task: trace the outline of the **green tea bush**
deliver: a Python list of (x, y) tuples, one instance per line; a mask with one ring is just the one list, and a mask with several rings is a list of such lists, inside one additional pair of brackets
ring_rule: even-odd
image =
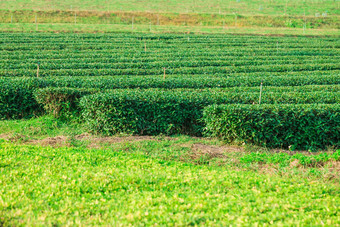
[(99, 91), (95, 89), (82, 89), (59, 87), (56, 88), (52, 87), (47, 88), (39, 89), (34, 92), (34, 95), (37, 102), (42, 105), (45, 110), (48, 114), (52, 114), (56, 117), (64, 116), (69, 114), (74, 115), (72, 114), (78, 115), (78, 105), (80, 98), (85, 95), (92, 94)]
[(80, 102), (82, 110), (82, 115), (85, 122), (92, 131), (109, 135), (122, 132), (126, 133), (155, 135), (160, 133), (169, 134), (181, 133), (190, 134), (196, 134), (200, 132), (201, 124), (198, 120), (201, 116), (203, 107), (211, 103), (211, 100), (203, 100), (200, 95), (195, 96), (184, 92), (180, 97), (178, 94), (167, 91), (159, 91), (157, 92), (150, 90), (143, 92), (139, 90), (123, 90), (125, 91), (99, 94), (83, 97)]
[(35, 79), (29, 78), (21, 80), (13, 81), (15, 80), (7, 80), (4, 78), (0, 78), (0, 119), (11, 119), (28, 118), (41, 113), (42, 109), (40, 105), (36, 102), (33, 96), (33, 93), (39, 86)]
[(331, 105), (322, 104), (318, 105), (267, 105), (215, 105), (207, 107), (204, 111), (203, 120), (206, 125), (205, 130), (205, 134), (209, 136), (218, 137), (228, 142), (238, 141), (262, 146), (287, 148), (294, 149), (305, 149), (324, 148), (327, 146), (332, 146), (339, 147), (340, 143), (340, 105), (337, 104)]
[[(247, 83), (246, 79), (234, 78), (233, 81), (243, 81), (244, 84), (236, 84), (229, 79), (221, 78), (209, 78), (201, 75), (192, 78), (184, 77), (177, 77), (164, 79), (156, 77), (148, 77), (144, 78), (138, 77), (128, 77), (124, 78), (114, 77), (49, 77), (32, 78), (30, 77), (8, 78), (0, 78), (0, 103), (3, 107), (0, 111), (0, 118), (4, 119), (29, 117), (42, 112), (41, 104), (36, 102), (34, 95), (37, 89), (50, 87), (61, 88), (66, 87), (83, 89), (81, 94), (87, 94), (84, 90), (93, 88), (98, 89), (120, 89), (141, 88), (145, 89), (152, 88), (167, 88), (165, 89), (175, 88), (177, 92), (196, 92), (223, 93), (229, 99), (224, 103), (257, 103), (259, 87), (241, 87), (245, 85), (254, 85), (260, 83), (259, 78), (251, 83)], [(315, 85), (284, 87), (279, 87), (265, 86), (263, 92), (263, 103), (340, 103), (339, 89), (339, 85), (334, 85)], [(61, 92), (61, 90), (51, 88), (50, 92), (55, 91)], [(229, 86), (242, 86), (240, 87), (227, 87)]]
[[(137, 134), (149, 134), (153, 135), (161, 133), (170, 134), (181, 133), (201, 135), (203, 124), (201, 120), (203, 113), (203, 108), (212, 104), (250, 104), (258, 102), (259, 93), (253, 92), (224, 92), (224, 90), (216, 89), (191, 90), (185, 89), (170, 90), (152, 89), (136, 89), (134, 90), (118, 90), (108, 93), (95, 95), (83, 98), (80, 105), (83, 111), (83, 117), (91, 129), (96, 132), (108, 134), (113, 134), (123, 132), (127, 132)], [(320, 92), (302, 93), (304, 92), (280, 93), (270, 92), (263, 96), (262, 103), (301, 103), (325, 102), (335, 103), (340, 97), (334, 93)]]

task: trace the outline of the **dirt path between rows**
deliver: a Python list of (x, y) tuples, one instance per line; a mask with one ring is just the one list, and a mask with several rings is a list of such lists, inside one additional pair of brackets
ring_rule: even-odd
[[(18, 134), (14, 136), (9, 134), (0, 134), (0, 139), (8, 140), (14, 142), (20, 142), (24, 144), (29, 144), (36, 145), (57, 147), (64, 146), (73, 146), (72, 142), (76, 141), (81, 142), (88, 142), (86, 147), (91, 148), (100, 148), (104, 145), (119, 143), (130, 142), (151, 141), (174, 140), (179, 140), (175, 137), (165, 136), (110, 136), (106, 137), (94, 136), (89, 134), (85, 134), (77, 135), (73, 137), (63, 136), (49, 137), (42, 139), (31, 139), (26, 136)], [(199, 142), (190, 144), (191, 150), (197, 155), (207, 154), (218, 157), (221, 157), (223, 153), (228, 152), (242, 152), (246, 151), (245, 147), (241, 146), (229, 145), (209, 145)], [(268, 149), (268, 151), (275, 153), (286, 153), (292, 155), (298, 153), (306, 155), (316, 155), (322, 153), (323, 151), (316, 152), (302, 151), (291, 151), (283, 149)], [(207, 138), (191, 137), (197, 139), (205, 139)], [(184, 143), (183, 146), (187, 146)]]

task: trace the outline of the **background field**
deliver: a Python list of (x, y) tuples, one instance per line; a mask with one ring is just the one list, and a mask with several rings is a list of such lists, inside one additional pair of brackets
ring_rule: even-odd
[(223, 13), (230, 14), (235, 13), (247, 15), (261, 14), (272, 15), (281, 15), (285, 14), (290, 15), (312, 15), (325, 13), (328, 15), (340, 14), (339, 1), (331, 0), (275, 0), (214, 0), (208, 1), (200, 0), (176, 1), (162, 0), (154, 0), (150, 1), (142, 0), (129, 0), (125, 1), (109, 0), (81, 1), (80, 5), (79, 1), (69, 0), (63, 0), (59, 1), (55, 0), (48, 1), (36, 0), (19, 0), (17, 1), (2, 1), (0, 4), (0, 9), (18, 10), (22, 9), (39, 10), (54, 10), (111, 11), (163, 12), (184, 13), (201, 13), (218, 14)]
[(140, 31), (158, 33), (170, 32), (219, 33), (268, 34), (320, 35), (339, 35), (339, 1), (316, 1), (312, 0), (304, 1), (211, 1), (198, 1), (194, 0), (185, 2), (167, 1), (120, 1), (82, 1), (82, 3), (69, 1), (8, 1), (0, 3), (0, 31), (48, 31), (61, 32), (65, 31), (72, 32), (106, 32), (123, 31), (136, 32)]

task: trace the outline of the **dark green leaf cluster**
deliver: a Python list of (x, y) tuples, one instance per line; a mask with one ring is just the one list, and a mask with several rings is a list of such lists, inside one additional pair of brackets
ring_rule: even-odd
[[(171, 77), (165, 80), (157, 77), (148, 77), (144, 78), (136, 77), (129, 77), (125, 78), (117, 77), (65, 77), (57, 78), (53, 77), (39, 78), (25, 77), (27, 78), (0, 78), (0, 103), (3, 107), (0, 113), (0, 118), (4, 119), (29, 117), (42, 111), (41, 105), (51, 105), (46, 101), (51, 99), (41, 98), (38, 103), (34, 94), (38, 88), (52, 88), (43, 91), (58, 92), (57, 97), (61, 91), (66, 91), (64, 88), (70, 88), (68, 91), (77, 92), (82, 91), (79, 94), (83, 95), (97, 91), (102, 91), (113, 89), (130, 89), (141, 88), (145, 89), (154, 88), (174, 89), (175, 92), (194, 93), (208, 94), (206, 96), (213, 94), (223, 97), (224, 103), (258, 103), (259, 91), (259, 87), (245, 87), (241, 86), (229, 87), (237, 84), (230, 84), (226, 78), (213, 78), (209, 79), (206, 75), (197, 78), (179, 77)], [(280, 87), (266, 86), (263, 91), (263, 98), (262, 103), (340, 103), (339, 85), (307, 85), (305, 86), (286, 86)], [(235, 78), (234, 81), (239, 81), (246, 82)], [(161, 89), (153, 89), (156, 91)], [(210, 104), (215, 102), (207, 102)]]
[(39, 89), (34, 92), (35, 99), (37, 103), (42, 105), (47, 114), (53, 114), (56, 118), (64, 115), (70, 115), (75, 114), (79, 111), (78, 105), (80, 98), (87, 95), (99, 92), (95, 89), (76, 89), (64, 87), (46, 87), (48, 88)]
[[(127, 132), (137, 134), (146, 134), (153, 135), (161, 133), (167, 134), (182, 133), (200, 135), (204, 124), (201, 121), (203, 110), (206, 106), (213, 104), (258, 104), (259, 92), (224, 92), (223, 89), (188, 90), (188, 89), (169, 90), (153, 89), (141, 90), (135, 89), (133, 90), (117, 90), (112, 92), (97, 94), (90, 96), (86, 96), (81, 99), (81, 105), (84, 120), (88, 125), (92, 131), (109, 134), (113, 134), (121, 132)], [(335, 103), (339, 102), (339, 95), (335, 93), (321, 92), (314, 92), (310, 93), (299, 92), (293, 93), (271, 92), (263, 96), (262, 103), (312, 103), (316, 102), (323, 103)]]
[(205, 133), (210, 136), (218, 137), (228, 142), (233, 142), (235, 141), (271, 147), (278, 147), (294, 149), (303, 149), (324, 148), (327, 146), (340, 146), (340, 104), (329, 105), (323, 104), (316, 104), (314, 105), (213, 105), (208, 107), (204, 110), (203, 119), (205, 123)]

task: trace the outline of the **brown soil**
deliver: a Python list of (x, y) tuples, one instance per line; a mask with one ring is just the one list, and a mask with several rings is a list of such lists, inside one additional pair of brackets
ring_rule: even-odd
[(31, 140), (27, 141), (28, 144), (32, 144), (36, 145), (47, 146), (57, 147), (64, 146), (70, 146), (69, 141), (68, 143), (68, 138), (64, 136), (59, 136), (55, 137), (50, 137), (40, 140)]
[[(115, 136), (109, 137), (97, 137), (87, 134), (82, 134), (74, 137), (73, 140), (85, 142), (85, 141), (89, 141), (88, 142), (87, 148), (100, 148), (104, 145), (125, 142), (131, 142), (144, 141), (153, 140), (155, 141), (161, 139), (174, 140), (177, 138), (165, 137), (139, 136), (131, 136), (113, 137)], [(59, 147), (62, 146), (72, 146), (71, 141), (72, 143), (72, 138), (64, 136), (49, 137), (42, 139), (29, 139), (26, 137), (19, 134), (14, 136), (15, 137), (8, 135), (4, 134), (0, 134), (0, 139), (11, 140), (9, 141), (15, 142), (20, 141), (25, 144), (29, 144), (45, 146)]]
[(9, 140), (10, 136), (11, 135), (5, 134), (0, 134), (0, 139), (2, 139)]
[(226, 154), (226, 153), (231, 152), (241, 152), (245, 150), (241, 147), (233, 146), (228, 146), (208, 145), (200, 143), (194, 143), (196, 144), (191, 144), (189, 145), (183, 144), (182, 147), (186, 147), (190, 148), (190, 152), (189, 152), (181, 157), (180, 160), (185, 161), (189, 161), (197, 164), (208, 163), (210, 159), (218, 158), (222, 166), (224, 162), (224, 161), (229, 158)]

